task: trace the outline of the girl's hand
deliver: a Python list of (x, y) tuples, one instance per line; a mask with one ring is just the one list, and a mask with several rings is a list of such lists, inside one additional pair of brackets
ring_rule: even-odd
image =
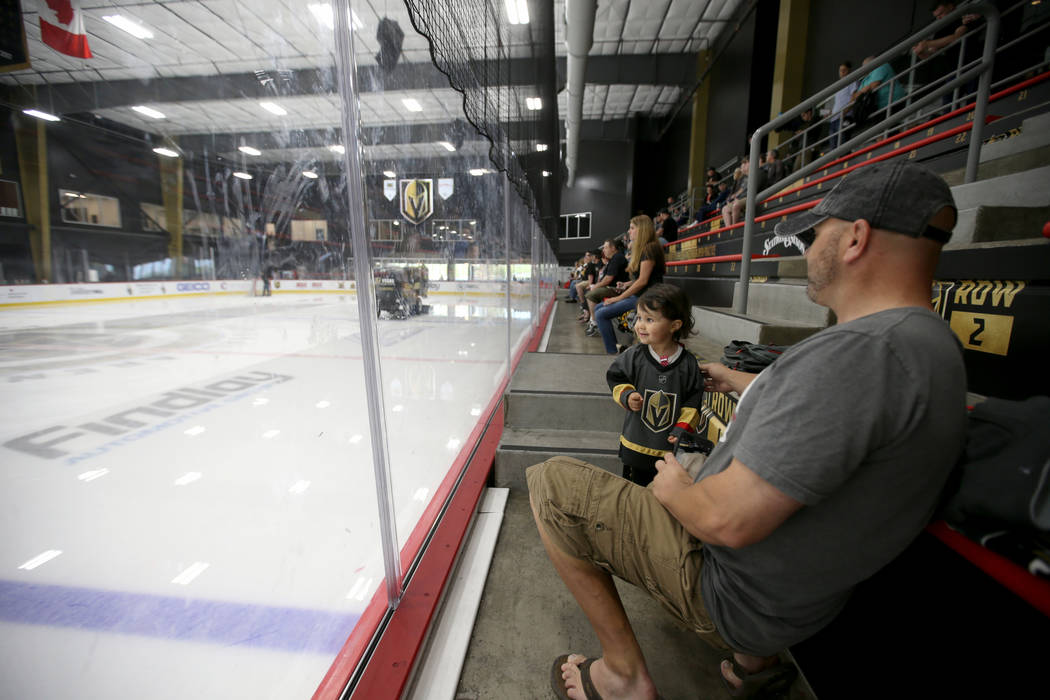
[(635, 412), (640, 411), (643, 405), (643, 399), (641, 393), (635, 392), (628, 397), (628, 405), (629, 409)]

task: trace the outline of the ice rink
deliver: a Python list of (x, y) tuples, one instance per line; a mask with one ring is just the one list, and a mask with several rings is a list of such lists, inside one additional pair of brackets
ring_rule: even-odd
[[(235, 295), (28, 307), (0, 310), (0, 380), (5, 388), (0, 433), (3, 541), (0, 545), (0, 675), (4, 697), (299, 698), (311, 695), (383, 578), (357, 301), (353, 295), (305, 293), (257, 297)], [(507, 331), (506, 295), (429, 296), (430, 313), (407, 320), (378, 320), (383, 389), (399, 546), (403, 546), (495, 394), (508, 369), (508, 334), (517, 348), (531, 330), (529, 287), (523, 284)]]

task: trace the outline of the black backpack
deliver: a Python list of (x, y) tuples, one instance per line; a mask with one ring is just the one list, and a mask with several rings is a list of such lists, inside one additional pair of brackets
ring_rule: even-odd
[(759, 372), (774, 361), (786, 350), (788, 346), (756, 344), (745, 341), (733, 340), (724, 347), (724, 353), (720, 362), (731, 369), (754, 373)]
[(1040, 576), (1050, 577), (1050, 505), (1050, 396), (1037, 396), (1021, 401), (990, 398), (978, 404), (969, 414), (966, 448), (945, 489), (939, 514), (950, 527)]

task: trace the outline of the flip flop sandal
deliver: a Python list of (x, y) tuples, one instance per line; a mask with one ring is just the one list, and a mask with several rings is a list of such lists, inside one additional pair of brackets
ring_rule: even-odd
[(732, 654), (726, 654), (722, 660), (731, 662), (733, 672), (741, 681), (741, 685), (735, 689), (727, 680), (719, 666), (719, 677), (732, 698), (746, 698), (750, 700), (771, 700), (787, 697), (787, 693), (798, 674), (797, 668), (793, 664), (787, 663), (780, 663), (757, 672), (751, 673), (738, 664)]
[[(550, 678), (551, 687), (557, 697), (563, 700), (570, 700), (564, 679), (562, 677), (562, 666), (568, 662), (568, 654), (557, 657), (551, 667)], [(589, 700), (602, 700), (602, 696), (597, 691), (590, 677), (590, 666), (598, 659), (588, 658), (579, 665), (582, 687), (585, 697)]]

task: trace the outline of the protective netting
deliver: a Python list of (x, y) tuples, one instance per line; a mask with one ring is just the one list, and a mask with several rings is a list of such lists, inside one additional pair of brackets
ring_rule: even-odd
[[(462, 94), (465, 118), (490, 143), (489, 158), (496, 169), (505, 173), (550, 240), (556, 240), (556, 228), (559, 212), (560, 178), (553, 3), (537, 3), (532, 6), (534, 13), (526, 23), (510, 24), (505, 0), (404, 0), (414, 28), (429, 41), (431, 56), (436, 67), (448, 77), (451, 87)], [(529, 101), (539, 99), (540, 109), (530, 109)]]

